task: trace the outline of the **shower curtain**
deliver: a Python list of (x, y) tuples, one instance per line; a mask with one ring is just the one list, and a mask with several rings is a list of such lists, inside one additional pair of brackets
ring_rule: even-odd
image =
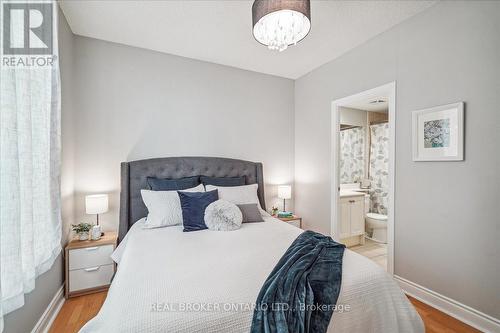
[(370, 125), (370, 154), (369, 177), (371, 184), (371, 192), (370, 190), (371, 204), (370, 211), (376, 213), (387, 215), (388, 197), (388, 189), (389, 151), (389, 123)]
[(360, 127), (361, 128), (353, 128), (340, 131), (340, 180), (341, 184), (345, 184), (359, 182), (364, 177), (365, 149), (365, 129)]

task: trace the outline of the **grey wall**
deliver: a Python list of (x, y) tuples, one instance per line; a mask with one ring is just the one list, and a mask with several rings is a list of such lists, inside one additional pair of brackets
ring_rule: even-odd
[(61, 189), (62, 211), (63, 228), (62, 229), (62, 245), (66, 244), (70, 236), (70, 227), (71, 223), (75, 223), (74, 190), (75, 148), (75, 114), (73, 98), (74, 66), (74, 60), (76, 57), (74, 51), (74, 44), (75, 36), (72, 32), (61, 10), (59, 12), (59, 49), (61, 80), (61, 141), (62, 147), (61, 164)]
[(74, 105), (76, 109), (74, 128), (76, 134), (74, 172), (76, 221), (91, 221), (96, 217), (84, 215), (84, 194), (99, 192), (110, 193), (110, 211), (100, 217), (104, 229), (117, 229), (118, 221), (119, 168), (122, 161), (155, 157), (196, 155), (229, 157), (263, 162), (268, 206), (278, 202), (273, 184), (291, 183), (293, 179), (294, 147), (293, 136), (294, 82), (290, 80), (141, 49), (77, 36), (75, 40), (75, 59), (73, 75), (75, 84)]
[[(73, 204), (73, 152), (71, 94), (73, 43), (74, 36), (69, 27), (63, 14), (59, 10), (59, 54), (61, 77), (61, 91), (62, 103), (61, 107), (62, 117), (62, 157), (61, 184), (63, 229), (62, 246), (66, 244), (69, 224), (73, 222), (74, 209)], [(3, 333), (26, 333), (32, 330), (64, 281), (64, 262), (62, 252), (55, 261), (51, 269), (37, 278), (35, 284), (35, 289), (30, 293), (25, 295), (25, 305), (21, 308), (4, 316), (5, 326)]]
[[(500, 238), (499, 198), (500, 132), (500, 2), (442, 2), (360, 46), (337, 59), (296, 80), (295, 87), (295, 198), (296, 212), (304, 218), (305, 226), (326, 233), (330, 233), (331, 131), (331, 101), (393, 81), (397, 83), (396, 121), (395, 274), (435, 291), (492, 316), (500, 319), (500, 256), (498, 242)], [(410, 111), (465, 100), (465, 162), (412, 162)]]

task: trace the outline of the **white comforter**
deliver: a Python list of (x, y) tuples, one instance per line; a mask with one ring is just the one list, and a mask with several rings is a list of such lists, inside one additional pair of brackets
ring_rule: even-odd
[[(105, 333), (120, 332), (249, 332), (253, 313), (253, 305), (263, 283), (280, 258), (302, 230), (267, 216), (264, 223), (246, 223), (238, 230), (229, 232), (201, 231), (184, 233), (181, 226), (152, 229), (142, 229), (143, 221), (137, 222), (112, 256), (119, 263), (117, 273), (112, 283), (106, 300), (98, 315), (84, 326), (80, 332), (101, 332)], [(327, 332), (406, 332), (425, 332), (422, 321), (399, 287), (386, 272), (369, 260), (347, 249), (343, 261), (342, 286), (337, 304), (344, 307), (347, 311), (334, 313)]]

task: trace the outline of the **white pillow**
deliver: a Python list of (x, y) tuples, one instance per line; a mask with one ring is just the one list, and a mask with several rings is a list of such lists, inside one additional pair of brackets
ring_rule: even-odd
[(258, 184), (247, 185), (230, 187), (221, 187), (210, 185), (206, 185), (206, 191), (209, 191), (217, 189), (220, 200), (225, 200), (233, 203), (237, 205), (240, 204), (257, 204), (259, 208), (261, 208), (259, 200), (257, 194)]
[[(141, 190), (141, 195), (144, 203), (148, 209), (148, 213), (144, 228), (154, 228), (178, 225), (183, 223), (181, 203), (177, 191), (161, 191)], [(193, 188), (182, 190), (182, 192), (204, 192), (204, 186), (201, 184)]]
[(230, 231), (235, 230), (240, 228), (242, 223), (243, 217), (241, 210), (234, 204), (228, 201), (222, 200), (218, 200), (208, 205), (205, 211), (204, 218), (205, 223), (209, 230), (220, 231)]

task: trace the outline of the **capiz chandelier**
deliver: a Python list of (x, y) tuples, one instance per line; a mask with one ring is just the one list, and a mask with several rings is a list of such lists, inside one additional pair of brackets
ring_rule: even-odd
[(272, 50), (284, 51), (289, 45), (294, 45), (305, 37), (309, 32), (311, 27), (310, 14), (310, 0), (255, 0), (252, 7), (253, 29), (253, 35), (258, 42), (267, 46)]

